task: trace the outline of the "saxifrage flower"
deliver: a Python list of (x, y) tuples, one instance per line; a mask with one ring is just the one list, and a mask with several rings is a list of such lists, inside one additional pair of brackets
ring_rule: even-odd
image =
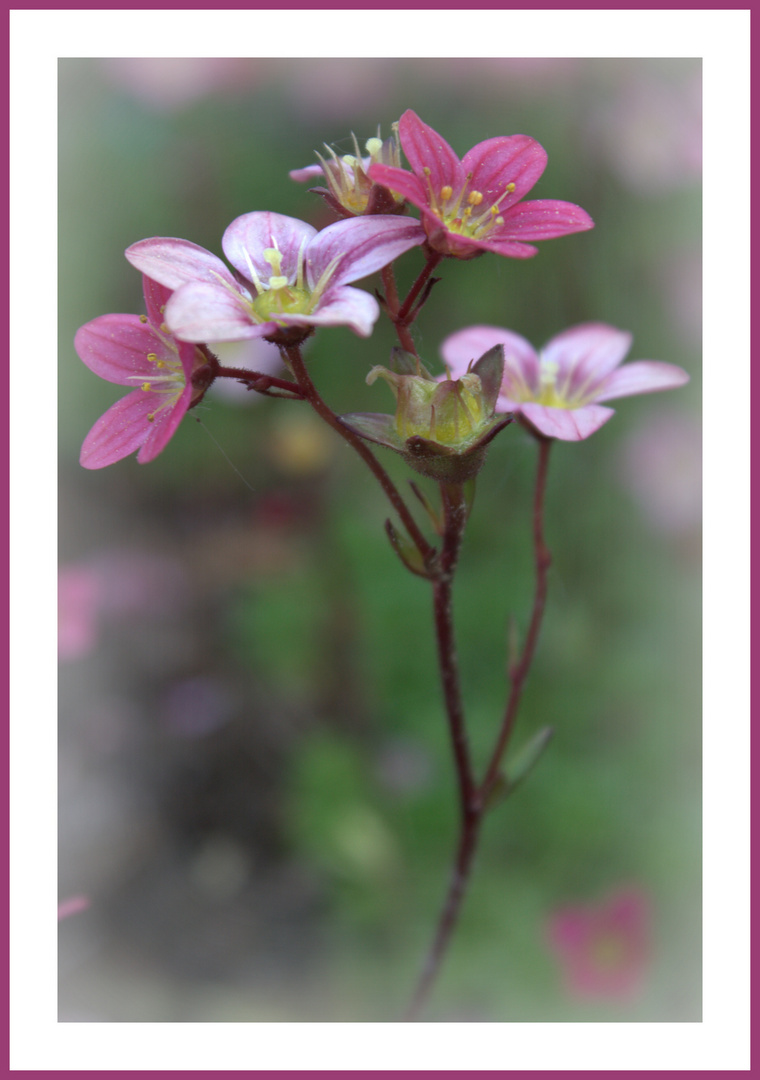
[(521, 201), (542, 175), (547, 163), (547, 153), (539, 143), (525, 135), (495, 137), (478, 144), (466, 153), (461, 161), (446, 141), (411, 110), (406, 110), (399, 123), (401, 145), (413, 172), (381, 163), (373, 164), (368, 169), (370, 179), (399, 193), (421, 210), (423, 223), (430, 246), (441, 254), (467, 259), (487, 251), (514, 258), (528, 258), (538, 251), (530, 242), (554, 238), (592, 228), (593, 222), (587, 213), (575, 204), (553, 200)]
[(203, 390), (193, 391), (192, 375), (207, 363), (207, 359), (197, 346), (180, 340), (169, 331), (164, 321), (165, 308), (171, 294), (171, 290), (144, 276), (143, 285), (147, 315), (109, 314), (97, 318), (81, 327), (75, 335), (75, 348), (82, 361), (95, 373), (110, 382), (133, 387), (132, 392), (114, 404), (95, 424), (85, 439), (79, 461), (85, 468), (98, 469), (109, 465), (138, 450), (138, 463), (150, 462), (163, 450), (191, 405), (202, 396)]
[(631, 345), (632, 335), (603, 323), (585, 323), (570, 328), (551, 339), (539, 355), (525, 338), (508, 330), (491, 326), (477, 325), (454, 333), (444, 340), (440, 350), (452, 378), (464, 373), (472, 362), (497, 344), (504, 347), (505, 361), (497, 412), (518, 414), (542, 436), (571, 441), (583, 440), (596, 431), (614, 414), (614, 410), (599, 403), (615, 398), (676, 388), (688, 382), (689, 376), (681, 367), (660, 361), (644, 360), (621, 365)]
[(186, 240), (157, 237), (140, 241), (126, 250), (126, 257), (134, 267), (175, 291), (166, 309), (166, 320), (171, 331), (184, 340), (199, 342), (233, 341), (262, 336), (288, 343), (307, 337), (316, 326), (348, 326), (360, 336), (369, 336), (380, 311), (374, 296), (348, 285), (378, 270), (408, 250), (424, 242), (425, 236), (419, 222), (395, 217), (361, 217), (337, 222), (318, 232), (314, 227), (297, 219), (270, 212), (253, 212), (237, 218), (225, 231), (221, 245), (236, 273), (232, 273), (216, 255)]
[(596, 905), (564, 907), (553, 913), (547, 925), (547, 943), (557, 955), (562, 966), (567, 990), (572, 996), (582, 998), (630, 998), (640, 989), (651, 955), (651, 907), (649, 899), (640, 889), (631, 887), (621, 890)]
[(400, 167), (400, 149), (397, 125), (393, 125), (396, 129), (394, 135), (384, 141), (378, 136), (370, 139), (365, 143), (366, 156), (362, 156), (355, 136), (353, 136), (354, 153), (339, 156), (330, 147), (326, 147), (330, 157), (329, 161), (317, 153), (320, 163), (290, 172), (290, 179), (301, 182), (324, 177), (328, 188), (312, 188), (313, 192), (320, 194), (336, 213), (343, 217), (370, 214), (402, 213), (405, 208), (405, 197), (372, 181), (368, 174), (369, 167), (376, 162), (396, 167)]

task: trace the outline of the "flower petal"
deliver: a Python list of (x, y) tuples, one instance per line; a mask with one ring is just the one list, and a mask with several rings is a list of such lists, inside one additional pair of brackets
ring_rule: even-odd
[(298, 219), (272, 212), (252, 212), (236, 218), (226, 229), (222, 241), (223, 250), (230, 263), (248, 280), (252, 280), (251, 265), (262, 280), (268, 281), (273, 272), (271, 264), (264, 258), (264, 250), (273, 248), (279, 250), (282, 256), (281, 272), (292, 284), (296, 277), (299, 253), (317, 234), (317, 230), (312, 226)]
[(127, 260), (143, 274), (170, 289), (176, 289), (187, 282), (198, 281), (218, 281), (219, 277), (230, 282), (234, 280), (229, 270), (219, 258), (207, 250), (186, 240), (155, 237), (140, 241), (128, 248), (125, 253)]
[(348, 326), (358, 335), (364, 337), (370, 336), (380, 313), (379, 305), (373, 296), (363, 290), (346, 286), (329, 290), (315, 312), (309, 315), (283, 315), (282, 321), (285, 325)]
[(103, 468), (129, 455), (140, 447), (148, 437), (151, 424), (147, 417), (155, 403), (155, 395), (138, 389), (116, 402), (98, 420), (85, 438), (80, 455), (80, 465), (89, 469)]
[(243, 340), (270, 332), (274, 329), (274, 323), (256, 323), (237, 284), (234, 292), (219, 284), (201, 283), (190, 283), (177, 290), (172, 296), (166, 308), (165, 317), (171, 332), (184, 341), (202, 343)]
[(543, 361), (551, 365), (556, 365), (556, 384), (559, 392), (569, 400), (594, 398), (596, 389), (604, 378), (624, 360), (632, 341), (632, 334), (603, 323), (583, 323), (567, 329), (550, 340), (542, 351)]
[(444, 185), (449, 185), (456, 190), (464, 183), (465, 172), (458, 156), (440, 134), (426, 124), (411, 110), (407, 110), (402, 116), (399, 122), (399, 134), (401, 145), (414, 173), (420, 178), (424, 175), (437, 194)]
[(613, 409), (593, 404), (570, 410), (541, 405), (531, 402), (516, 405), (520, 412), (542, 435), (567, 441), (579, 441), (585, 439), (596, 431), (615, 414)]
[[(534, 348), (526, 339), (517, 334), (501, 328), (484, 325), (476, 325), (454, 333), (445, 339), (441, 346), (442, 357), (456, 379), (466, 373), (468, 364), (482, 355), (495, 345), (500, 344), (504, 346), (505, 365), (502, 383), (502, 394), (522, 401), (527, 393), (537, 390), (539, 383), (539, 360)], [(523, 387), (523, 393), (517, 393)]]
[(306, 256), (307, 278), (310, 287), (314, 287), (333, 259), (340, 256), (340, 261), (330, 279), (332, 285), (343, 285), (356, 281), (380, 269), (411, 248), (425, 242), (426, 234), (418, 221), (396, 216), (369, 215), (344, 220), (330, 225), (321, 231), (309, 245)]
[(316, 163), (303, 168), (291, 170), (289, 173), (289, 178), (298, 182), (307, 182), (317, 178), (321, 178), (325, 173), (320, 163)]
[(379, 163), (373, 163), (368, 170), (368, 175), (373, 182), (389, 189), (401, 195), (418, 208), (423, 208), (429, 205), (429, 193), (426, 185), (413, 174), (403, 169)]
[(74, 344), (80, 359), (95, 373), (108, 381), (121, 385), (134, 385), (134, 376), (155, 374), (155, 368), (147, 359), (148, 354), (155, 354), (158, 359), (174, 359), (174, 354), (169, 345), (156, 330), (146, 323), (141, 322), (137, 315), (109, 314), (97, 318), (81, 327), (75, 335)]
[(174, 434), (189, 407), (193, 391), (192, 385), (188, 382), (173, 408), (168, 408), (155, 413), (155, 418), (151, 423), (147, 438), (137, 456), (138, 463), (144, 464), (154, 459), (165, 447)]
[(603, 401), (630, 395), (647, 393), (680, 387), (688, 382), (690, 377), (686, 371), (676, 365), (655, 361), (639, 361), (626, 364), (611, 373), (604, 381), (595, 395), (595, 401)]
[(535, 200), (512, 207), (503, 214), (504, 224), (494, 228), (491, 236), (497, 240), (521, 240), (534, 241), (554, 238), (593, 228), (595, 223), (583, 209), (572, 203), (555, 200)]
[(164, 320), (164, 310), (172, 293), (171, 289), (143, 275), (143, 290), (147, 314), (149, 321), (154, 327), (159, 328)]
[[(493, 138), (478, 144), (469, 151), (462, 160), (463, 173), (473, 175), (468, 187), (484, 194), (483, 206), (491, 205), (498, 201), (500, 212), (504, 212), (532, 189), (546, 168), (548, 157), (543, 147), (533, 139), (523, 134)], [(501, 199), (509, 183), (515, 184), (515, 190)]]

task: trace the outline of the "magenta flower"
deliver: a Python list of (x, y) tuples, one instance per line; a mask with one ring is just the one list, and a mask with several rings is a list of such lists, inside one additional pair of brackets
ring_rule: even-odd
[(192, 382), (192, 374), (206, 363), (206, 358), (196, 346), (180, 340), (169, 332), (164, 322), (164, 310), (171, 294), (169, 289), (144, 275), (143, 284), (147, 315), (110, 314), (99, 317), (80, 328), (75, 337), (75, 348), (81, 360), (95, 373), (113, 383), (135, 387), (132, 392), (114, 404), (95, 424), (85, 439), (79, 461), (85, 468), (98, 469), (109, 465), (138, 450), (138, 463), (150, 462), (164, 449), (190, 406), (195, 403)]
[(687, 383), (690, 376), (682, 369), (672, 364), (648, 360), (621, 365), (632, 341), (631, 334), (602, 323), (586, 323), (569, 328), (550, 340), (539, 356), (526, 339), (508, 330), (490, 326), (474, 326), (455, 333), (444, 340), (440, 350), (452, 377), (457, 378), (467, 370), (471, 362), (496, 345), (504, 345), (505, 365), (496, 412), (516, 412), (543, 436), (571, 441), (583, 440), (596, 431), (614, 414), (614, 410), (599, 403), (614, 398), (675, 388)]
[(631, 888), (614, 894), (598, 905), (562, 908), (552, 915), (547, 926), (547, 941), (562, 966), (566, 988), (572, 996), (582, 998), (631, 998), (640, 988), (650, 959), (651, 949), (651, 915), (648, 897), (639, 890)]
[[(369, 336), (380, 312), (376, 299), (348, 284), (377, 271), (412, 247), (424, 243), (425, 235), (418, 221), (389, 217), (361, 217), (337, 222), (320, 231), (296, 219), (269, 212), (252, 212), (235, 219), (223, 234), (222, 249), (237, 273), (232, 273), (219, 258), (202, 248), (185, 240), (158, 237), (140, 241), (126, 250), (126, 258), (139, 270), (175, 291), (166, 309), (166, 320), (171, 331), (184, 340), (199, 342), (231, 341), (257, 337), (271, 337), (300, 329), (304, 338), (317, 326), (349, 325), (359, 336)], [(294, 341), (292, 334), (283, 341)]]
[(441, 254), (467, 260), (487, 250), (512, 258), (527, 258), (536, 254), (538, 249), (526, 242), (549, 239), (593, 228), (593, 222), (586, 212), (574, 204), (554, 200), (520, 201), (533, 188), (546, 167), (547, 155), (543, 147), (530, 137), (519, 135), (492, 138), (476, 145), (460, 160), (445, 140), (408, 109), (399, 122), (401, 146), (412, 168), (412, 172), (380, 163), (372, 164), (368, 171), (371, 179), (402, 195), (421, 210), (423, 223), (430, 246)]

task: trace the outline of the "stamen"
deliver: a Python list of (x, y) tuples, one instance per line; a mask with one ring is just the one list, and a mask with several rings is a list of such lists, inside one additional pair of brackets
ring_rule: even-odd
[(441, 189), (441, 198), (446, 201), (451, 198), (453, 191), (452, 187), (449, 185), (444, 185)]
[(151, 352), (147, 354), (147, 358), (148, 362), (153, 363), (157, 362), (157, 354)]
[(365, 148), (370, 157), (373, 157), (379, 154), (383, 146), (383, 141), (379, 138), (374, 137), (367, 140), (365, 144)]
[(468, 196), (467, 201), (471, 206), (477, 206), (482, 202), (484, 197), (482, 193), (473, 189)]
[(141, 390), (147, 392), (151, 391), (151, 384), (148, 382), (144, 382), (141, 386)]
[(143, 314), (139, 316), (139, 318), (140, 322), (144, 324), (148, 322), (148, 316)]

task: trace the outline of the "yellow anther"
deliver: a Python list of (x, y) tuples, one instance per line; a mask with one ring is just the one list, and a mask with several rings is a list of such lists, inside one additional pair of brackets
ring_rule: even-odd
[(473, 190), (468, 194), (467, 202), (472, 206), (478, 206), (483, 200), (483, 195), (481, 192)]
[(499, 225), (503, 225), (504, 223), (504, 219), (502, 216), (498, 216), (495, 220), (495, 223)]
[(141, 385), (141, 389), (146, 392), (151, 390), (151, 385), (149, 382), (145, 382)]
[(506, 188), (507, 192), (512, 193), (516, 190), (516, 186), (514, 182), (510, 182), (507, 186)]
[(147, 415), (147, 420), (151, 422), (153, 422), (155, 418), (155, 415), (156, 414), (152, 413)]
[(365, 148), (370, 157), (374, 155), (379, 154), (382, 148), (383, 144), (382, 140), (376, 137), (371, 137), (365, 144)]
[(153, 353), (148, 353), (147, 355), (147, 359), (150, 363), (154, 363), (157, 362), (157, 354)]
[(169, 334), (170, 332), (168, 327), (166, 323), (162, 322), (160, 326), (160, 329), (162, 333)]
[(139, 318), (140, 322), (144, 324), (148, 322), (148, 316), (143, 314), (139, 316)]
[(450, 185), (444, 185), (441, 189), (441, 196), (444, 201), (447, 201), (452, 196), (453, 190)]
[(157, 360), (156, 363), (157, 368), (162, 368), (166, 367), (166, 362), (162, 360)]
[(423, 170), (422, 170), (425, 175), (429, 177), (431, 175), (431, 171), (430, 167), (427, 166), (423, 166)]

